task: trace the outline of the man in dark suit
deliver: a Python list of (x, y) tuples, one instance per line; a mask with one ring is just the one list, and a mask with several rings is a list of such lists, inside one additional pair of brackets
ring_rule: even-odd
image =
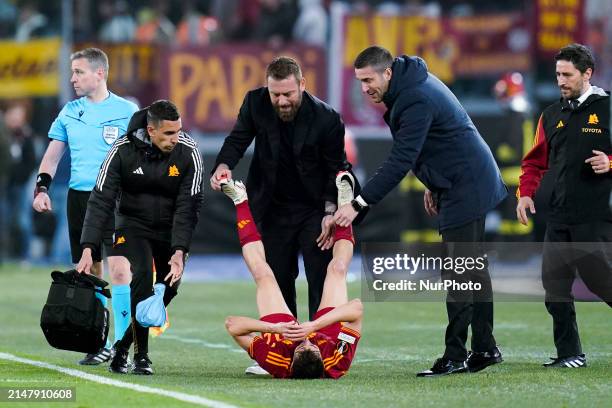
[(255, 148), (248, 175), (247, 186), (251, 211), (261, 233), (267, 260), (273, 270), (289, 309), (297, 317), (295, 281), (298, 275), (298, 252), (302, 252), (309, 289), (309, 314), (312, 319), (320, 303), (327, 266), (331, 260), (333, 214), (336, 209), (335, 175), (344, 163), (344, 126), (338, 113), (326, 104), (305, 91), (305, 82), (300, 67), (293, 58), (278, 57), (269, 64), (266, 71), (267, 86), (247, 92), (243, 102), (235, 126), (225, 141), (216, 161), (211, 180), (211, 188), (220, 190), (220, 180), (233, 178), (231, 172), (254, 139)]
[[(394, 58), (385, 48), (374, 46), (361, 51), (354, 64), (356, 77), (361, 83), (362, 89), (375, 103), (384, 103), (388, 109), (384, 117), (392, 133), (393, 145), (389, 156), (350, 205), (343, 205), (335, 214), (336, 222), (342, 226), (349, 225), (359, 212), (383, 199), (405, 176), (410, 169), (427, 188), (424, 198), (425, 209), (429, 216), (439, 215), (439, 229), (444, 242), (463, 244), (447, 246), (447, 255), (453, 257), (478, 257), (483, 255), (485, 216), (507, 196), (507, 191), (490, 149), (455, 96), (441, 81), (428, 71), (425, 63), (421, 58), (404, 56)], [(442, 277), (459, 283), (470, 280), (481, 284), (481, 290), (465, 291), (449, 290), (447, 298), (448, 325), (446, 330), (444, 355), (436, 361), (431, 369), (421, 372), (417, 376), (436, 376), (470, 371), (474, 373), (503, 360), (493, 336), (493, 309), (491, 283), (488, 268), (478, 272), (466, 273), (444, 270)], [(472, 328), (472, 352), (468, 355), (465, 345), (470, 324)]]

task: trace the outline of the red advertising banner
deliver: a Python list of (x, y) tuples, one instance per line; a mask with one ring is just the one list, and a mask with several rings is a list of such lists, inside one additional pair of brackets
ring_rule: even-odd
[(523, 14), (517, 13), (506, 13), (508, 14), (488, 15), (450, 18), (444, 20), (445, 35), (450, 37), (454, 43), (457, 52), (452, 66), (452, 70), (455, 78), (486, 75), (497, 75), (510, 71), (527, 71), (531, 65), (530, 53), (532, 40), (529, 30), (527, 18)]
[(169, 48), (161, 50), (160, 69), (159, 97), (168, 98), (176, 104), (182, 116), (183, 126), (187, 129), (197, 129), (202, 131), (217, 132), (227, 131), (232, 128), (245, 95), (248, 91), (264, 85), (266, 65), (276, 56), (285, 55), (293, 57), (300, 63), (306, 82), (306, 90), (324, 100), (327, 96), (327, 68), (324, 50), (317, 47), (294, 44), (279, 50), (272, 50), (264, 45), (256, 44), (231, 44), (221, 46), (201, 48)]
[(584, 21), (584, 0), (535, 0), (535, 28), (536, 48), (538, 57), (542, 59), (548, 59), (556, 54), (560, 48), (572, 43), (584, 43), (586, 33)]
[(462, 17), (437, 18), (411, 15), (359, 15), (348, 12), (339, 19), (342, 25), (333, 41), (340, 52), (332, 54), (332, 66), (340, 64), (340, 80), (333, 84), (333, 101), (340, 109), (346, 124), (361, 127), (385, 127), (381, 117), (384, 107), (370, 103), (361, 93), (360, 85), (354, 78), (353, 62), (359, 52), (373, 44), (377, 44), (386, 48), (394, 55), (418, 55), (425, 60), (430, 71), (446, 83), (450, 83), (459, 78), (473, 77), (485, 75), (497, 75), (509, 71), (527, 71), (530, 67), (531, 39), (527, 17), (519, 13)]

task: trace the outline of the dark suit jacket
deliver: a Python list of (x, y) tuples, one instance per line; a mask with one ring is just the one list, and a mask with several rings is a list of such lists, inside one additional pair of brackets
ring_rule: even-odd
[[(255, 148), (246, 184), (251, 209), (255, 222), (262, 220), (270, 204), (276, 185), (276, 178), (280, 147), (279, 117), (273, 108), (267, 88), (263, 87), (248, 92), (245, 97), (233, 129), (224, 142), (213, 169), (213, 173), (221, 162), (233, 169), (251, 143), (255, 138)], [(295, 119), (293, 153), (298, 173), (308, 194), (323, 211), (325, 201), (336, 203), (337, 192), (335, 184), (335, 174), (344, 166), (344, 125), (338, 113), (325, 103), (304, 91), (301, 106)]]

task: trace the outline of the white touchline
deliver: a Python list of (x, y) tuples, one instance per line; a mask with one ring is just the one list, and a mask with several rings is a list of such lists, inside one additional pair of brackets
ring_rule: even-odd
[(159, 389), (137, 384), (130, 383), (117, 380), (102, 376), (91, 374), (86, 372), (59, 366), (45, 362), (27, 359), (15, 356), (11, 354), (0, 352), (0, 359), (22, 363), (56, 371), (72, 376), (99, 383), (128, 389), (134, 391), (159, 395), (190, 403), (213, 408), (236, 408), (236, 406), (222, 402), (209, 399), (194, 395), (178, 392)]
[(190, 344), (197, 344), (203, 346), (207, 348), (220, 349), (225, 349), (229, 351), (234, 352), (242, 353), (245, 351), (236, 347), (222, 343), (212, 343), (199, 339), (182, 337), (170, 334), (165, 334), (162, 336), (158, 337), (159, 339), (174, 340)]

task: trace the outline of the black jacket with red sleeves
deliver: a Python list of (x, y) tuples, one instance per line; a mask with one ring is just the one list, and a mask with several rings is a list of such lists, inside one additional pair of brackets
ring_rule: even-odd
[(610, 139), (610, 95), (599, 88), (593, 86), (593, 92), (576, 110), (572, 110), (567, 102), (562, 100), (546, 108), (540, 117), (537, 128), (533, 148), (522, 160), (522, 170), (517, 191), (517, 197), (533, 197), (545, 172), (551, 168), (555, 175), (553, 190), (550, 203), (551, 211), (549, 221), (570, 224), (586, 223), (605, 219), (612, 220), (612, 213), (610, 209), (610, 194), (612, 190), (612, 172), (596, 174), (589, 163), (585, 163), (586, 159), (594, 156), (593, 150), (600, 150), (612, 158), (612, 145)]
[(120, 195), (116, 217), (116, 228), (136, 228), (147, 233), (153, 238), (170, 243), (172, 250), (181, 249), (188, 253), (193, 232), (197, 223), (202, 202), (202, 187), (203, 175), (202, 160), (195, 141), (186, 134), (179, 135), (177, 144), (169, 154), (163, 154), (151, 141), (146, 131), (146, 108), (133, 115), (126, 135), (116, 140), (102, 165), (94, 188), (89, 199), (80, 243), (85, 246), (90, 246), (101, 241), (107, 217), (111, 215), (116, 205), (116, 198)]

